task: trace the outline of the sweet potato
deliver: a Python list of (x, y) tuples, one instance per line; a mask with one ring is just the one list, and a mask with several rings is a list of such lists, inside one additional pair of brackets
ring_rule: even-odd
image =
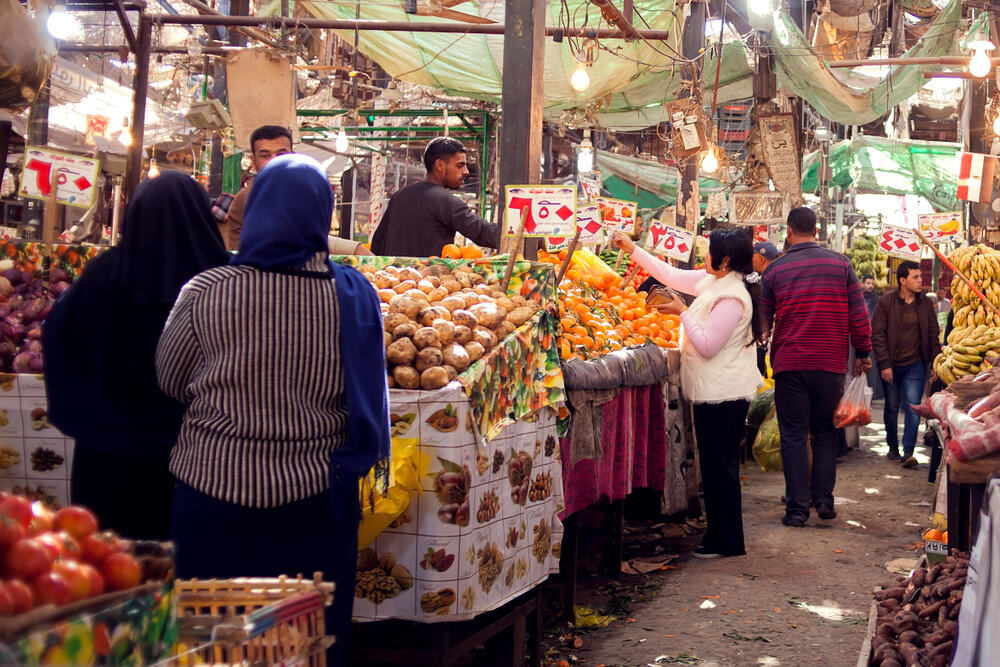
[(943, 599), (929, 605), (918, 613), (919, 618), (929, 618), (937, 614), (938, 610), (945, 606), (947, 604), (947, 600)]
[(919, 647), (923, 646), (923, 642), (916, 631), (909, 630), (900, 634), (898, 639), (900, 643), (907, 642)]
[(925, 578), (925, 585), (929, 585), (934, 583), (939, 575), (943, 569), (941, 564), (936, 564), (929, 570)]
[(919, 588), (924, 585), (924, 582), (927, 572), (926, 568), (918, 568), (913, 574), (912, 578), (912, 582), (914, 586)]
[(919, 665), (918, 650), (916, 646), (907, 642), (900, 642), (898, 649), (899, 653), (906, 665)]
[(938, 645), (931, 650), (928, 657), (933, 657), (941, 655), (946, 656), (950, 656), (954, 644), (953, 641), (949, 640)]

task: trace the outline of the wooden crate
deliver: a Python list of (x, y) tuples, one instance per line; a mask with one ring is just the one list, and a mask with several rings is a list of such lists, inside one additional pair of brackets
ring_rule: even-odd
[(214, 665), (273, 665), (288, 662), (315, 667), (326, 667), (326, 651), (334, 639), (326, 637), (324, 608), (332, 602), (334, 584), (323, 582), (318, 573), (314, 579), (281, 577), (277, 578), (242, 578), (222, 580), (178, 580), (176, 584), (179, 627), (179, 644), (189, 648), (172, 659), (172, 664), (191, 664), (190, 654), (195, 654), (206, 663)]

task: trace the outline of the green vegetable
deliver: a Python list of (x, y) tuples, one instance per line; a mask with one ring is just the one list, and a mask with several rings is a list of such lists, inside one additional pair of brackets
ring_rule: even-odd
[(774, 404), (774, 389), (772, 388), (758, 394), (750, 404), (746, 420), (747, 426), (758, 429), (772, 411)]

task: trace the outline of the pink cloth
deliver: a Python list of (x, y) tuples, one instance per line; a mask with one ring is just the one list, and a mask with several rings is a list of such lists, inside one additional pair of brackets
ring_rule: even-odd
[[(744, 308), (741, 302), (732, 298), (722, 298), (713, 307), (703, 328), (686, 310), (680, 317), (685, 333), (701, 356), (705, 358), (711, 358), (718, 354), (735, 330), (743, 314)], [(696, 285), (708, 275), (705, 270), (684, 270), (675, 268), (651, 255), (637, 246), (632, 255), (638, 264), (647, 271), (652, 277), (676, 291), (694, 295), (698, 294)]]
[(560, 444), (562, 459), (565, 508), (559, 518), (565, 518), (595, 503), (603, 496), (613, 501), (623, 499), (635, 488), (664, 489), (666, 482), (666, 468), (667, 458), (664, 397), (661, 384), (626, 388), (614, 399), (602, 407), (601, 460), (585, 459), (572, 466), (571, 438), (563, 438)]

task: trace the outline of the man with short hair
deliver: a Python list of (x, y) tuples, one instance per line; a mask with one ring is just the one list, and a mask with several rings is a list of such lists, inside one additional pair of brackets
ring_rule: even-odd
[[(254, 171), (258, 174), (270, 160), (275, 157), (293, 152), (293, 136), (290, 130), (282, 126), (264, 125), (254, 130), (250, 137), (251, 159)], [(220, 223), (220, 232), (228, 250), (239, 250), (240, 238), (247, 200), (252, 186), (252, 182), (241, 189), (231, 202), (224, 223)], [(328, 236), (328, 246), (332, 255), (346, 255), (350, 254), (365, 255), (371, 254), (361, 244), (351, 240)]]
[(776, 246), (772, 243), (766, 242), (760, 242), (754, 245), (753, 250), (752, 265), (755, 272), (762, 275), (767, 268), (780, 254)]
[[(889, 460), (901, 460), (902, 467), (911, 468), (918, 464), (913, 455), (921, 417), (910, 407), (921, 403), (929, 365), (940, 352), (939, 328), (934, 306), (922, 291), (922, 276), (920, 266), (913, 261), (903, 261), (897, 271), (897, 289), (886, 294), (879, 301), (872, 320), (872, 344), (875, 358), (880, 370), (885, 399), (884, 406), (884, 419)], [(899, 451), (898, 416), (901, 400), (905, 406), (902, 456)]]
[[(811, 506), (815, 506), (821, 520), (836, 518), (833, 495), (839, 439), (833, 423), (833, 413), (841, 397), (850, 347), (855, 351), (854, 374), (859, 375), (871, 368), (870, 322), (856, 275), (849, 261), (842, 255), (820, 247), (816, 241), (816, 214), (806, 206), (792, 209), (787, 218), (788, 229), (784, 255), (774, 261), (763, 275), (761, 306), (765, 321), (774, 323), (771, 338), (771, 360), (775, 381), (775, 403), (781, 438), (781, 450), (786, 486), (786, 513), (781, 522), (788, 526), (803, 527), (809, 518)], [(809, 470), (807, 444), (810, 431), (813, 435), (811, 476)]]
[(496, 249), (498, 240), (497, 225), (475, 215), (467, 205), (448, 191), (460, 188), (469, 174), (466, 149), (458, 140), (447, 137), (437, 137), (429, 142), (422, 156), (427, 173), (426, 180), (409, 185), (392, 196), (372, 239), (371, 250), (376, 255), (426, 257), (440, 255), (443, 247), (454, 242), (456, 232), (480, 246)]
[(866, 275), (862, 277), (861, 284), (864, 298), (870, 318), (873, 314), (876, 306), (879, 300), (879, 296), (875, 290), (875, 278), (871, 275)]

